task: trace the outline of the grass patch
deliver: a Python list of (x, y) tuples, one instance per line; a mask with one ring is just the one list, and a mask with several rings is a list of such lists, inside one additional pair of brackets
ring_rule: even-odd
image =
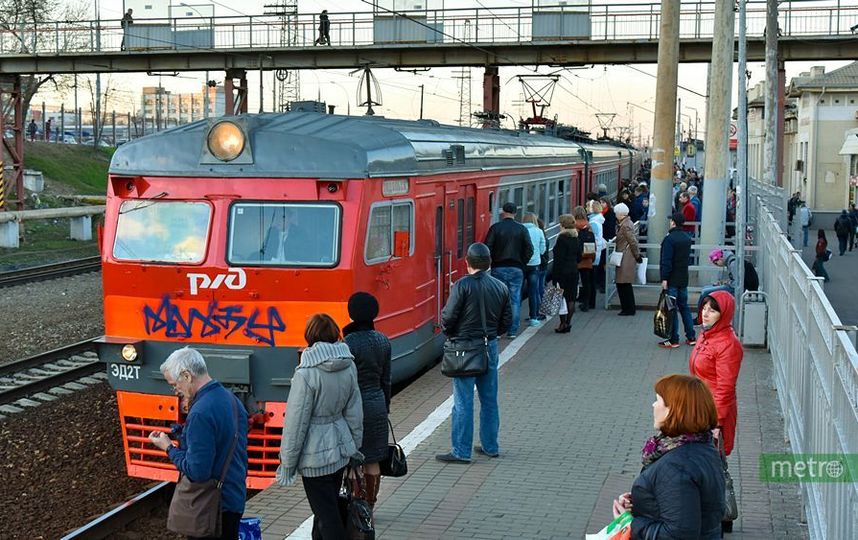
[(94, 194), (103, 195), (106, 191), (108, 169), (114, 148), (94, 148), (90, 146), (67, 144), (53, 144), (42, 142), (25, 142), (25, 168), (41, 170), (46, 178), (65, 185), (78, 194)]

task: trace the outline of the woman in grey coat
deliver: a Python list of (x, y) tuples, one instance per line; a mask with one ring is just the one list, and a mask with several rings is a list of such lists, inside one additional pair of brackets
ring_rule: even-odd
[(363, 439), (360, 451), (364, 456), (364, 469), (366, 484), (366, 499), (371, 507), (375, 505), (380, 484), (380, 473), (379, 462), (386, 458), (388, 453), (388, 418), (391, 396), (391, 345), (387, 337), (374, 329), (374, 321), (379, 311), (378, 300), (368, 292), (357, 292), (350, 297), (348, 303), (348, 313), (353, 322), (343, 328), (344, 340), (354, 356), (363, 407)]
[(305, 336), (308, 346), (302, 353), (291, 382), (280, 453), (281, 464), (276, 473), (277, 484), (288, 486), (294, 484), (297, 473), (301, 474), (305, 492), (314, 515), (313, 538), (338, 540), (346, 537), (346, 532), (340, 518), (337, 499), (343, 478), (344, 469), (352, 457), (363, 459), (358, 450), (362, 443), (363, 412), (354, 359), (347, 345), (340, 341), (340, 329), (330, 316), (322, 313), (312, 316), (306, 327)]

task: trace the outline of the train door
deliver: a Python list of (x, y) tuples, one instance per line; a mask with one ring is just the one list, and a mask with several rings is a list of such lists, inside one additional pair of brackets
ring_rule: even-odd
[[(465, 258), (468, 246), (475, 241), (476, 199), (476, 186), (472, 184), (461, 185), (457, 186), (453, 184), (443, 188), (444, 198), (444, 206), (436, 208), (436, 233), (441, 228), (442, 236), (440, 243), (436, 238), (436, 253), (441, 252), (439, 267), (442, 281), (439, 286), (442, 309), (448, 297), (453, 283), (467, 273)], [(441, 227), (437, 225), (443, 223)]]

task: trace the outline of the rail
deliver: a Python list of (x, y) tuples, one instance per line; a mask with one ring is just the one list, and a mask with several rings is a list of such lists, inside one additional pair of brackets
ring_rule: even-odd
[(161, 505), (166, 504), (171, 496), (175, 485), (170, 482), (160, 482), (152, 487), (83, 526), (63, 536), (61, 540), (74, 540), (78, 539), (97, 540), (113, 537), (117, 533), (121, 532), (124, 528), (140, 518), (146, 516)]
[[(756, 210), (758, 255), (757, 268), (762, 287), (768, 297), (768, 345), (774, 364), (774, 380), (785, 421), (785, 430), (794, 454), (857, 455), (858, 451), (858, 357), (849, 328), (845, 328), (825, 295), (822, 279), (814, 276), (802, 260), (801, 253), (793, 248), (779, 222), (783, 218), (772, 213), (765, 199), (782, 200), (777, 192), (769, 189), (760, 192), (749, 205)], [(809, 535), (813, 539), (858, 538), (858, 522), (854, 515), (858, 492), (858, 466), (855, 459), (843, 458), (842, 464), (852, 481), (800, 482), (806, 511)]]
[(94, 338), (6, 364), (0, 365), (0, 404), (12, 403), (19, 399), (27, 397), (76, 380), (102, 370), (101, 364), (96, 356), (81, 356), (82, 354), (95, 349)]
[[(659, 37), (661, 3), (610, 3), (603, 1), (574, 6), (564, 5), (529, 7), (493, 7), (413, 10), (393, 14), (383, 11), (329, 12), (331, 47), (383, 46), (396, 43), (451, 44), (467, 41), (473, 43), (524, 43), (574, 40), (597, 41), (630, 40), (655, 42)], [(155, 19), (136, 19), (129, 29), (123, 30), (119, 20), (81, 21), (21, 21), (0, 31), (0, 55), (60, 55), (116, 51), (125, 54), (163, 49), (167, 50), (268, 49), (313, 47), (318, 37), (318, 14), (294, 14), (285, 23), (279, 16), (263, 15), (215, 17), (186, 17)], [(779, 24), (784, 39), (814, 36), (838, 36), (851, 40), (852, 29), (858, 22), (858, 6), (839, 0), (786, 0), (779, 5)], [(680, 39), (707, 40), (713, 38), (714, 2), (683, 2), (680, 17)], [(748, 37), (761, 39), (765, 26), (765, 1), (750, 2), (747, 12)]]
[(101, 267), (101, 256), (94, 256), (79, 259), (9, 271), (0, 273), (0, 288), (35, 282), (100, 271)]

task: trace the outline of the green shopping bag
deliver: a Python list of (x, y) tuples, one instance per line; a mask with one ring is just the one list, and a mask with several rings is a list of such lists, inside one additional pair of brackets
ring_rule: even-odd
[(599, 532), (592, 534), (586, 534), (586, 540), (631, 540), (631, 532), (632, 516), (630, 512), (626, 511), (612, 521)]

